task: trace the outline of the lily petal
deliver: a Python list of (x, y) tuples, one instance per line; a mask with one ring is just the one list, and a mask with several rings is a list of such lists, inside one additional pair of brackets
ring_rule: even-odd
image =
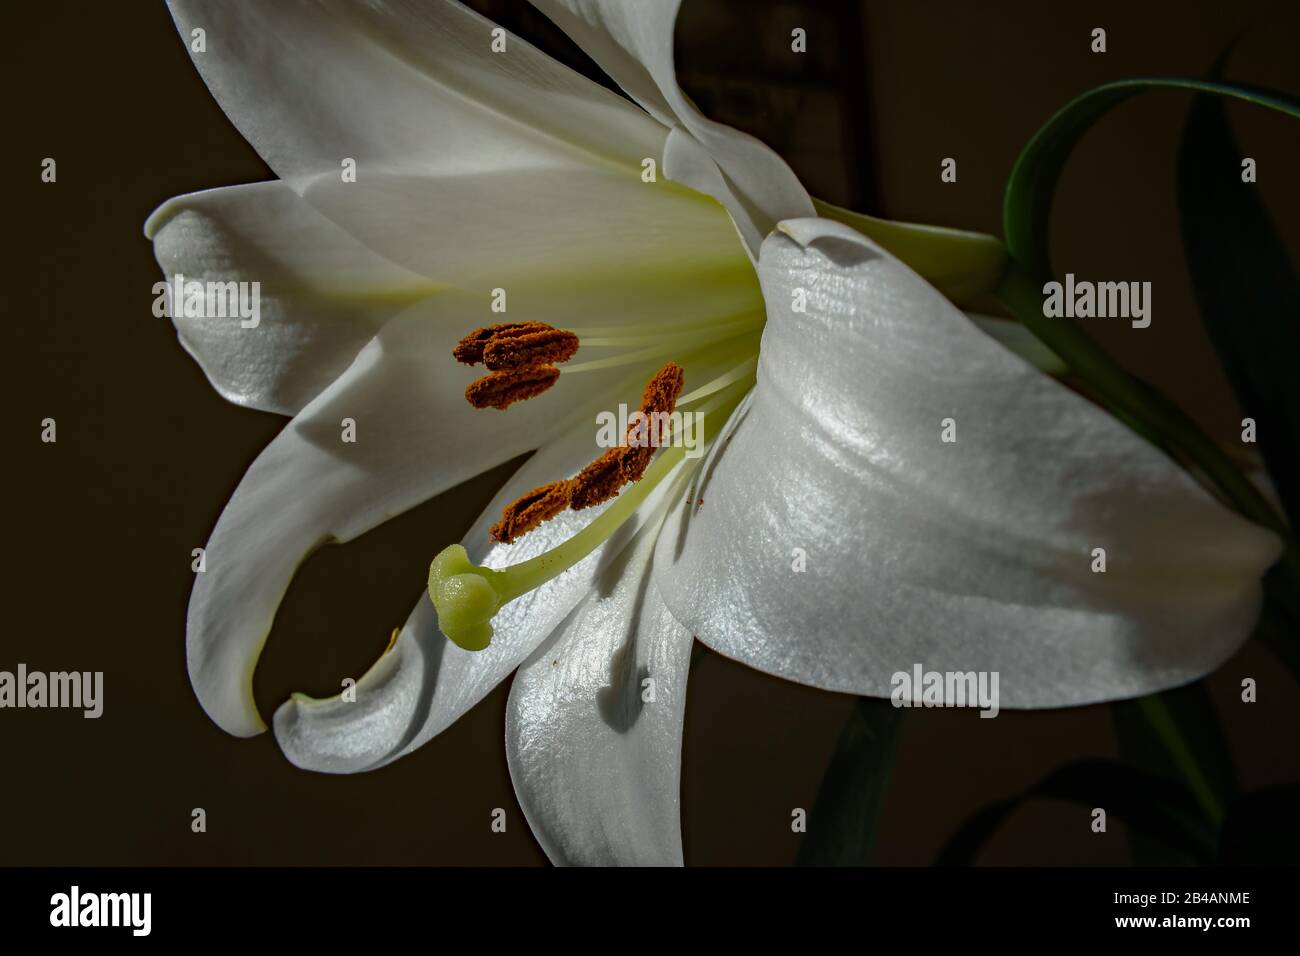
[(283, 3), (229, 3), (206, 0), (171, 0), (170, 8), (187, 47), (193, 30), (206, 30), (206, 52), (192, 52), (194, 63), (223, 110), (281, 179), (349, 233), (387, 258), (433, 280), (473, 288), (507, 287), (522, 277), (550, 276), (563, 269), (585, 271), (665, 268), (740, 255), (733, 228), (714, 202), (662, 179), (643, 182), (643, 159), (661, 156), (667, 131), (638, 108), (510, 35), (502, 52), (493, 52), (494, 24), (450, 0), (376, 0), (363, 4), (341, 0)]
[(238, 315), (192, 316), (172, 303), (171, 312), (180, 340), (224, 399), (242, 405), (292, 416), (342, 373), (384, 322), (415, 301), (438, 293), (437, 285), (376, 255), (334, 224), (281, 182), (266, 182), (204, 191), (170, 199), (151, 215), (144, 228), (169, 284), (180, 274), (185, 281), (258, 283), (259, 306), (255, 325)]
[[(494, 638), (484, 651), (466, 651), (446, 639), (438, 630), (436, 610), (424, 593), (392, 648), (356, 684), (354, 701), (339, 696), (319, 701), (298, 694), (278, 708), (273, 721), (277, 741), (290, 761), (301, 768), (330, 773), (350, 773), (379, 767), (413, 751), (456, 721), (507, 676), (548, 637), (599, 579), (643, 520), (662, 502), (663, 489), (657, 489), (613, 539), (543, 586), (504, 606), (494, 619)], [(534, 557), (562, 543), (601, 514), (610, 503), (582, 511), (561, 513), (508, 546), (490, 541), (487, 529), (499, 518), (503, 507), (529, 490), (558, 477), (574, 473), (598, 454), (593, 413), (545, 446), (506, 483), (462, 542), (473, 562), (498, 569)]]
[(520, 670), (512, 685), (506, 719), (507, 756), (515, 790), (533, 832), (553, 863), (568, 865), (683, 865), (679, 804), (683, 718), (693, 637), (668, 612), (651, 581), (650, 566), (661, 518), (650, 523), (624, 552), (602, 569), (598, 583)]
[(571, 36), (619, 85), (661, 123), (673, 130), (664, 159), (666, 176), (716, 199), (726, 207), (751, 253), (756, 255), (763, 239), (780, 220), (814, 215), (813, 202), (782, 158), (760, 141), (733, 128), (705, 118), (678, 87), (675, 70), (673, 32), (681, 0), (531, 0), (537, 7)]
[[(921, 663), (928, 671), (999, 671), (1003, 707), (1063, 706), (1144, 694), (1197, 679), (1227, 659), (1249, 634), (1261, 601), (1260, 576), (1279, 554), (1279, 540), (1224, 508), (1165, 456), (1107, 415), (993, 342), (920, 278), (857, 231), (827, 220), (790, 221), (764, 243), (758, 269), (769, 311), (753, 398), (703, 469), (701, 505), (679, 508), (659, 539), (656, 579), (673, 614), (712, 648), (764, 671), (825, 689), (889, 697), (892, 675)], [(941, 440), (946, 418), (955, 423), (955, 443)], [(1093, 572), (1097, 548), (1105, 549), (1106, 572)]]
[[(342, 376), (305, 407), (254, 461), (221, 515), (206, 548), (207, 571), (197, 576), (189, 607), (187, 641), (190, 676), (201, 704), (216, 723), (235, 735), (252, 735), (264, 729), (251, 697), (251, 675), (278, 606), (298, 565), (311, 551), (328, 542), (344, 542), (468, 478), (548, 441), (581, 416), (590, 423), (589, 404), (627, 377), (623, 369), (562, 376), (548, 394), (502, 411), (473, 409), (462, 394), (475, 372), (455, 365), (449, 355), (458, 338), (486, 311), (483, 304), (447, 295), (415, 305), (383, 327)], [(541, 309), (511, 309), (513, 318), (552, 321), (555, 316)], [(355, 443), (341, 440), (343, 419), (355, 421)]]

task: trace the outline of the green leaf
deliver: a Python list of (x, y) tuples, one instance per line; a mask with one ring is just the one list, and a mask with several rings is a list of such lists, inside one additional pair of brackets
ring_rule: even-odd
[[(1206, 823), (1194, 796), (1181, 783), (1110, 760), (1084, 760), (1061, 767), (1017, 798), (1003, 800), (975, 812), (946, 843), (935, 862), (939, 865), (970, 865), (1001, 823), (1021, 804), (1032, 799), (1054, 799), (1072, 802), (1088, 809), (1103, 807), (1109, 819), (1121, 820), (1132, 830), (1201, 862), (1212, 860), (1216, 844), (1216, 831)], [(1091, 826), (1090, 814), (1080, 814), (1079, 827)]]
[[(1104, 113), (1138, 93), (1159, 89), (1228, 96), (1300, 118), (1300, 99), (1283, 94), (1209, 80), (1142, 78), (1106, 84), (1077, 97), (1049, 119), (1024, 148), (1012, 170), (1004, 200), (1004, 229), (1012, 263), (997, 291), (1000, 301), (1066, 363), (1072, 377), (1111, 413), (1171, 455), (1198, 468), (1243, 516), (1281, 535), (1288, 552), (1264, 579), (1271, 604), (1277, 606), (1279, 620), (1295, 635), (1300, 633), (1300, 551), (1291, 530), (1278, 512), (1228, 456), (1178, 406), (1149, 385), (1128, 374), (1076, 324), (1042, 316), (1042, 286), (1052, 276), (1047, 233), (1054, 195), (1061, 172), (1075, 145)], [(1295, 508), (1294, 424), (1297, 420), (1295, 389), (1277, 384), (1278, 368), (1295, 354), (1297, 299), (1288, 262), (1278, 250), (1262, 253), (1262, 276), (1277, 292), (1250, 291), (1251, 325), (1234, 326), (1237, 307), (1232, 295), (1246, 295), (1244, 284), (1253, 284), (1256, 250), (1242, 247), (1244, 243), (1266, 242), (1273, 233), (1261, 208), (1236, 213), (1242, 219), (1221, 237), (1207, 236), (1217, 225), (1216, 213), (1208, 213), (1189, 224), (1197, 250), (1213, 247), (1221, 262), (1208, 255), (1192, 269), (1201, 298), (1213, 294), (1214, 319), (1207, 311), (1207, 323), (1231, 331), (1215, 333), (1249, 357), (1223, 359), (1231, 374), (1247, 383), (1238, 387), (1248, 408), (1267, 419), (1271, 440), (1268, 462)], [(1207, 160), (1223, 180), (1210, 197), (1195, 198), (1193, 181), (1187, 179), (1185, 201), (1211, 202), (1240, 171), (1235, 152), (1231, 170), (1223, 170), (1217, 149), (1207, 148)], [(1280, 295), (1291, 318), (1271, 322), (1265, 314)], [(1197, 111), (1192, 133), (1209, 135), (1206, 114)], [(1200, 159), (1193, 155), (1199, 147), (1184, 143), (1183, 157), (1193, 171)], [(1295, 658), (1275, 636), (1271, 643), (1292, 663)], [(1232, 276), (1227, 294), (1216, 284), (1224, 275)], [(1259, 342), (1252, 340), (1257, 328), (1267, 326)], [(1265, 362), (1257, 354), (1260, 349), (1272, 353)], [(1259, 226), (1252, 238), (1244, 234)]]
[[(1300, 391), (1296, 387), (1293, 364), (1300, 353), (1300, 279), (1261, 199), (1257, 184), (1241, 182), (1241, 155), (1221, 100), (1198, 95), (1189, 110), (1178, 155), (1178, 196), (1183, 243), (1194, 289), (1207, 330), (1245, 415), (1257, 421), (1257, 441), (1291, 523), (1300, 522), (1300, 460), (1293, 451), (1300, 440)], [(1290, 176), (1290, 171), (1266, 167), (1266, 174)]]
[[(1196, 297), (1208, 333), (1244, 414), (1256, 421), (1257, 442), (1284, 509), (1294, 526), (1300, 519), (1300, 460), (1293, 451), (1300, 440), (1300, 390), (1296, 387), (1292, 365), (1300, 350), (1300, 277), (1255, 185), (1241, 181), (1242, 157), (1221, 99), (1203, 95), (1195, 97), (1189, 110), (1178, 153), (1177, 187), (1183, 245)], [(1300, 632), (1300, 607), (1287, 566), (1274, 569), (1265, 580), (1271, 601), (1260, 634), (1293, 673), (1300, 676), (1296, 637)]]
[(842, 731), (818, 793), (795, 863), (802, 866), (842, 866), (865, 865), (869, 862), (884, 796), (887, 790), (902, 724), (902, 711), (886, 699), (859, 698), (853, 712)]
[(1160, 89), (1210, 93), (1237, 98), (1300, 117), (1300, 102), (1283, 94), (1205, 80), (1152, 77), (1131, 79), (1104, 84), (1077, 97), (1060, 110), (1034, 135), (1018, 157), (1008, 181), (1004, 201), (1004, 228), (1007, 247), (1014, 259), (1036, 276), (1050, 276), (1052, 272), (1047, 244), (1050, 215), (1058, 180), (1066, 161), (1077, 143), (1099, 118), (1117, 105), (1142, 92)]
[[(1225, 808), (1237, 793), (1235, 768), (1213, 704), (1202, 681), (1184, 687), (1139, 699), (1116, 702), (1110, 706), (1122, 761), (1168, 779), (1181, 781), (1195, 797), (1206, 821), (1216, 829), (1222, 822)], [(1137, 862), (1146, 865), (1172, 865), (1192, 862), (1186, 854), (1175, 853), (1135, 832), (1130, 839)]]
[[(1170, 454), (1195, 463), (1241, 513), (1257, 523), (1286, 535), (1286, 528), (1277, 512), (1218, 446), (1177, 405), (1121, 368), (1075, 323), (1045, 318), (1042, 313), (1042, 287), (1052, 276), (1048, 246), (1050, 213), (1059, 177), (1075, 145), (1104, 113), (1140, 92), (1161, 89), (1230, 96), (1300, 117), (1300, 102), (1280, 94), (1210, 81), (1172, 78), (1141, 78), (1105, 84), (1076, 98), (1051, 117), (1022, 150), (1011, 172), (1004, 199), (1004, 229), (1012, 263), (997, 290), (997, 297), (1069, 367), (1071, 373), (1110, 412)], [(1288, 556), (1285, 576), (1291, 581), (1300, 581), (1300, 558)]]

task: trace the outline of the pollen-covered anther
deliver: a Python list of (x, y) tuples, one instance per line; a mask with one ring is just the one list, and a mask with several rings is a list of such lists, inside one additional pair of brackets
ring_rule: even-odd
[(501, 324), (477, 329), (460, 340), (453, 350), (453, 357), (462, 364), (472, 365), (483, 363), (490, 369), (495, 370), (564, 362), (576, 355), (580, 342), (574, 333), (539, 322), (518, 322)]
[(509, 334), (492, 336), (483, 348), (483, 361), (488, 369), (499, 370), (541, 364), (559, 364), (567, 361), (575, 355), (580, 345), (578, 337), (570, 331), (554, 328), (537, 323), (531, 323), (538, 328), (528, 331), (513, 331)]
[(475, 365), (483, 362), (483, 351), (489, 341), (496, 335), (506, 334), (537, 323), (507, 323), (477, 329), (462, 338), (453, 350), (453, 356), (460, 364)]
[(574, 485), (569, 505), (576, 510), (592, 507), (616, 496), (627, 480), (624, 474), (623, 462), (628, 452), (633, 450), (624, 445), (608, 450), (587, 466), (572, 480)]
[(620, 464), (624, 483), (638, 481), (649, 465), (657, 446), (667, 442), (671, 434), (670, 417), (684, 385), (684, 372), (677, 364), (669, 362), (648, 382), (643, 394), (640, 420), (629, 424), (625, 445), (621, 449)]
[(470, 384), (465, 391), (466, 400), (476, 408), (481, 409), (490, 407), (503, 410), (516, 402), (527, 400), (543, 393), (554, 385), (560, 374), (558, 369), (550, 365), (532, 366), (494, 371)]
[(503, 510), (502, 518), (490, 528), (489, 533), (495, 541), (511, 544), (515, 539), (565, 510), (569, 507), (574, 484), (573, 480), (566, 479), (540, 486), (522, 496)]
[[(640, 479), (648, 466), (657, 446), (646, 437), (652, 434), (660, 442), (668, 436), (667, 423), (684, 386), (684, 371), (675, 363), (669, 362), (658, 371), (646, 385), (642, 400), (640, 421), (630, 422), (623, 444), (607, 450), (573, 478), (559, 481), (534, 489), (504, 509), (502, 517), (489, 531), (492, 538), (503, 543), (509, 543), (568, 508), (578, 510), (594, 506), (617, 496), (625, 485)], [(509, 371), (494, 372), (479, 382), (484, 382), (496, 375), (509, 375)]]
[(647, 384), (643, 392), (641, 411), (647, 414), (656, 412), (671, 413), (684, 386), (684, 370), (674, 362), (669, 362), (657, 371)]

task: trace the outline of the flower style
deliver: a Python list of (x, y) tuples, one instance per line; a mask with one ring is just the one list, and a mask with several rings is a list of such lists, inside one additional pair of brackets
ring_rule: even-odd
[[(1056, 707), (1137, 695), (1191, 681), (1218, 666), (1248, 635), (1261, 603), (1259, 577), (1280, 551), (1275, 537), (1232, 514), (1155, 448), (997, 342), (909, 266), (808, 196), (784, 162), (757, 140), (704, 118), (676, 86), (672, 37), (679, 0), (535, 0), (639, 105), (604, 90), (450, 0), (230, 3), (170, 0), (181, 36), (203, 27), (208, 48), (192, 58), (218, 103), (280, 179), (177, 197), (156, 210), (146, 227), (164, 272), (194, 279), (261, 281), (261, 326), (173, 312), (180, 339), (225, 398), (294, 417), (251, 466), (217, 523), (190, 603), (187, 644), (191, 680), (204, 710), (233, 735), (265, 730), (251, 695), (251, 675), (281, 599), (303, 557), (319, 545), (348, 539), (482, 471), (536, 449), (462, 541), (434, 559), (429, 590), (350, 700), (293, 697), (275, 712), (274, 735), (294, 765), (339, 774), (375, 768), (407, 754), (447, 727), (513, 672), (505, 740), (513, 782), (534, 834), (556, 863), (681, 863), (678, 784), (685, 692), (693, 640), (768, 673), (829, 690), (888, 697), (892, 673), (913, 667), (1001, 672), (1002, 707)], [(705, 456), (691, 460), (678, 445), (639, 455), (596, 447), (596, 413), (637, 400), (648, 381), (645, 400), (661, 410), (703, 411)], [(341, 419), (356, 422), (357, 442), (339, 442)], [(1106, 574), (1091, 570), (1094, 548), (1107, 552)]]

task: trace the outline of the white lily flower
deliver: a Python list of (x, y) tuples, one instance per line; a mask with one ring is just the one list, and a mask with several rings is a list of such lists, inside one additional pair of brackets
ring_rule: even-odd
[[(703, 118), (676, 85), (672, 36), (679, 0), (535, 0), (642, 108), (596, 86), (512, 36), (494, 53), (492, 24), (449, 0), (235, 3), (170, 0), (182, 37), (206, 30), (206, 50), (192, 59), (225, 112), (281, 179), (175, 198), (146, 224), (166, 274), (263, 283), (262, 324), (175, 315), (179, 337), (227, 399), (294, 416), (246, 473), (216, 525), (190, 603), (187, 644), (191, 681), (206, 712), (233, 735), (265, 730), (251, 695), (252, 672), (280, 601), (303, 557), (323, 543), (346, 540), (486, 469), (537, 448), (463, 540), (436, 559), (430, 586), (389, 650), (358, 683), (354, 700), (294, 697), (275, 712), (275, 736), (293, 764), (329, 773), (374, 769), (411, 752), (457, 719), (514, 671), (505, 740), (513, 783), (535, 835), (555, 863), (681, 863), (678, 803), (682, 723), (692, 640), (763, 671), (829, 690), (887, 697), (895, 671), (999, 671), (1002, 707), (1054, 707), (1138, 695), (1188, 682), (1214, 669), (1247, 638), (1261, 603), (1259, 577), (1280, 552), (1277, 538), (1226, 510), (1157, 449), (990, 338), (916, 273), (852, 227), (821, 218), (788, 166), (757, 140)], [(694, 461), (672, 446), (611, 501), (556, 514), (505, 545), (488, 534), (506, 506), (537, 487), (572, 477), (598, 456), (596, 414), (635, 399), (665, 361), (686, 372), (677, 408), (706, 411), (707, 456)], [(470, 407), (462, 394), (473, 377), (451, 355), (466, 332), (498, 322), (533, 322), (575, 333), (582, 350), (546, 392), (502, 411)], [(356, 422), (356, 443), (339, 441), (343, 418)], [(493, 290), (505, 290), (507, 314), (492, 314)], [(1108, 554), (1106, 573), (1092, 572), (1095, 548)], [(659, 164), (657, 181), (642, 181), (646, 158)], [(945, 418), (955, 421), (956, 442), (941, 441)]]

